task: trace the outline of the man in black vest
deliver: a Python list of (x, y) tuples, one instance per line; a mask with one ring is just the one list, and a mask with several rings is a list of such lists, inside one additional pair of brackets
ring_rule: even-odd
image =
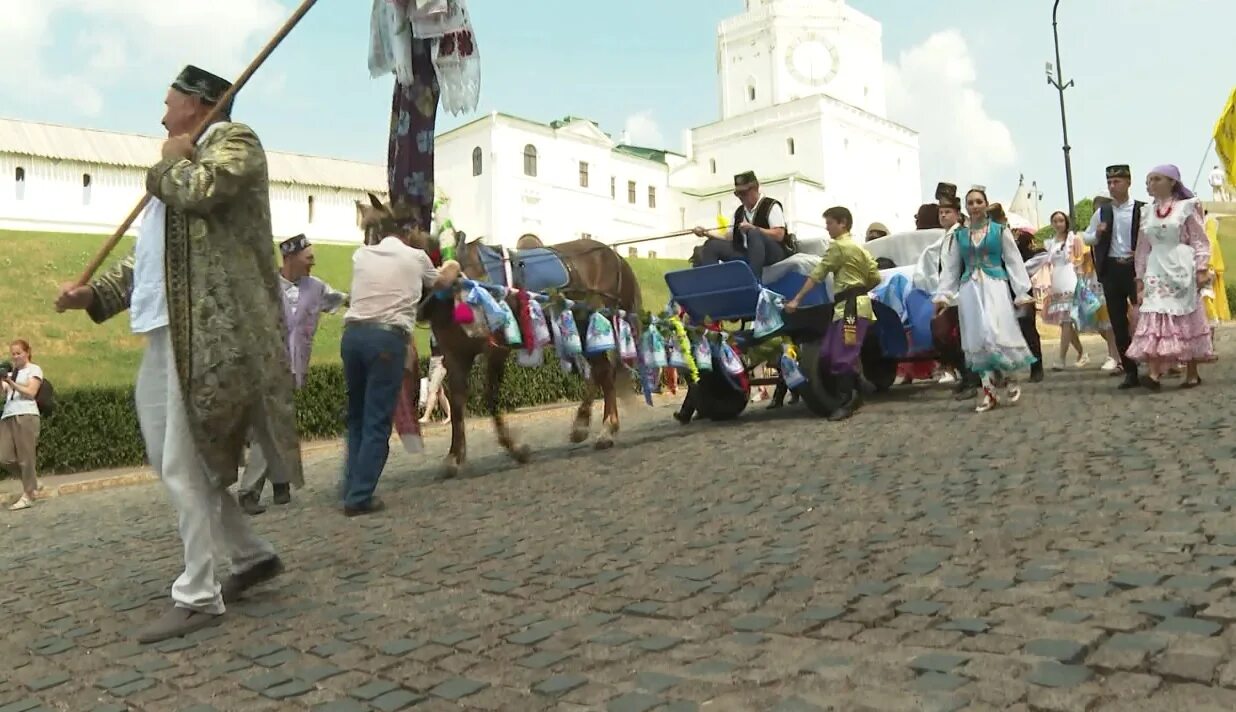
[(1118, 388), (1129, 389), (1139, 386), (1137, 364), (1125, 355), (1131, 341), (1129, 318), (1129, 306), (1137, 304), (1134, 256), (1138, 241), (1141, 212), (1146, 203), (1130, 198), (1131, 170), (1128, 165), (1113, 165), (1106, 168), (1107, 184), (1112, 201), (1095, 212), (1084, 235), (1084, 243), (1092, 247), (1093, 258), (1098, 278), (1103, 287), (1113, 332), (1126, 377)]
[(786, 241), (788, 233), (783, 207), (777, 200), (760, 195), (759, 184), (754, 172), (747, 171), (736, 176), (734, 194), (742, 201), (735, 213), (731, 229), (727, 231), (707, 230), (702, 227), (693, 228), (695, 235), (710, 238), (695, 250), (692, 259), (693, 267), (727, 261), (746, 260), (757, 278), (762, 278), (763, 268), (784, 260), (788, 255)]

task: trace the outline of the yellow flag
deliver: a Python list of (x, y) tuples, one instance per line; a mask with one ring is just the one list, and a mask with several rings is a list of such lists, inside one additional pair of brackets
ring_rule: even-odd
[(726, 217), (722, 214), (718, 212), (717, 219), (717, 224), (719, 229), (725, 229), (729, 227)]
[(1214, 136), (1216, 152), (1220, 159), (1227, 175), (1227, 184), (1236, 186), (1236, 90), (1234, 90), (1225, 107), (1214, 129)]

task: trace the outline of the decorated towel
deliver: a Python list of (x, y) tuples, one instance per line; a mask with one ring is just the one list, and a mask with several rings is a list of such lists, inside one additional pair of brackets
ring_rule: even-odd
[(536, 299), (530, 299), (529, 308), (529, 316), (531, 325), (532, 343), (534, 347), (543, 347), (549, 345), (552, 341), (551, 332), (546, 315), (542, 306)]
[(668, 365), (665, 343), (654, 322), (643, 334), (640, 354), (642, 363), (653, 369), (661, 369)]
[(506, 322), (506, 313), (501, 308), (498, 302), (487, 288), (474, 284), (469, 290), (465, 300), (469, 304), (478, 309), (490, 331), (496, 331), (502, 329)]

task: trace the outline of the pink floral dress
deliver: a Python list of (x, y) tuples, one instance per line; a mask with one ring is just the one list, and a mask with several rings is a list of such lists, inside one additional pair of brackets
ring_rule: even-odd
[(1201, 203), (1195, 198), (1147, 207), (1142, 216), (1139, 241), (1135, 253), (1136, 276), (1144, 286), (1139, 318), (1127, 355), (1136, 361), (1161, 363), (1165, 367), (1193, 361), (1209, 361), (1215, 359), (1210, 330), (1197, 281), (1197, 273), (1208, 268), (1211, 246), (1203, 228)]

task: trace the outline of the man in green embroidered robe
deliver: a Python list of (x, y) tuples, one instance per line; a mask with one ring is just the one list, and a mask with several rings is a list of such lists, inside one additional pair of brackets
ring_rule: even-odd
[[(235, 482), (248, 432), (260, 441), (271, 465), (298, 487), (304, 484), (293, 405), (293, 381), (287, 355), (270, 217), (267, 164), (263, 148), (251, 128), (231, 121), (228, 106), (195, 144), (189, 135), (231, 87), (227, 81), (190, 65), (168, 89), (164, 122), (170, 137), (163, 146), (163, 159), (146, 172), (146, 189), (154, 196), (143, 214), (134, 253), (86, 287), (65, 287), (57, 301), (57, 310), (84, 309), (96, 323), (128, 310), (133, 331), (148, 338), (137, 380), (136, 403), (149, 460), (166, 487), (179, 516), (179, 531), (184, 547), (185, 570), (172, 586), (173, 607), (138, 633), (142, 643), (178, 637), (214, 623), (245, 589), (279, 575), (283, 566), (270, 544), (258, 537), (226, 487)], [(230, 558), (232, 575), (220, 586), (216, 578), (216, 550)]]

